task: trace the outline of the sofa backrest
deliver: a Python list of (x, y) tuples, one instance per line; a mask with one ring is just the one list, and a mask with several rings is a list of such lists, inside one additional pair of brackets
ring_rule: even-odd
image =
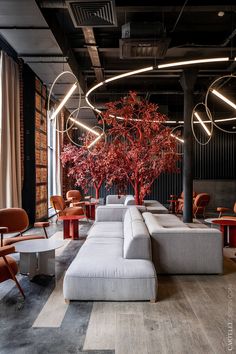
[(100, 206), (96, 208), (96, 212), (95, 219), (96, 222), (103, 222), (118, 221), (123, 222), (125, 216), (126, 210), (129, 208), (122, 206), (124, 205), (118, 206), (120, 205), (117, 205), (113, 206)]
[(106, 198), (106, 204), (124, 204), (125, 198), (126, 200), (126, 195), (107, 195)]
[(143, 220), (142, 216), (136, 207), (131, 206), (127, 210), (124, 216), (124, 250), (123, 257), (129, 259), (151, 259), (151, 243), (149, 234), (146, 226)]

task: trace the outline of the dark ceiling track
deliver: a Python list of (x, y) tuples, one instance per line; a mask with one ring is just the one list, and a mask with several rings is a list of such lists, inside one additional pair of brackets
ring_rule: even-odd
[(171, 31), (169, 32), (173, 33), (174, 32), (179, 21), (181, 17), (185, 7), (188, 1), (189, 0), (185, 0), (185, 1), (182, 7), (175, 23)]
[(57, 8), (63, 8), (61, 9), (67, 8), (67, 7), (66, 3), (62, 0), (41, 0), (38, 2), (41, 8), (46, 8), (50, 9)]

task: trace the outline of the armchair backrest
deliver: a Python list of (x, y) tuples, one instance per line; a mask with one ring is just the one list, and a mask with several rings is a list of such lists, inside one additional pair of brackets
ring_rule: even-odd
[(8, 229), (8, 233), (22, 232), (28, 228), (29, 222), (28, 216), (25, 210), (21, 208), (6, 208), (4, 209), (0, 209), (0, 226), (3, 227), (7, 227)]
[(71, 199), (72, 197), (74, 202), (78, 202), (81, 201), (82, 197), (82, 196), (79, 190), (70, 190), (66, 193), (66, 197), (69, 201), (70, 197)]
[(198, 207), (202, 207), (205, 208), (208, 204), (210, 200), (210, 195), (206, 193), (201, 193), (197, 195), (194, 201), (194, 206)]
[(57, 211), (63, 211), (66, 207), (65, 202), (62, 196), (56, 195), (55, 196), (51, 196), (50, 198), (50, 202), (53, 208)]
[[(180, 197), (182, 199), (184, 199), (184, 193), (182, 190)], [(193, 197), (194, 199), (197, 195), (197, 194), (194, 190), (193, 192)]]

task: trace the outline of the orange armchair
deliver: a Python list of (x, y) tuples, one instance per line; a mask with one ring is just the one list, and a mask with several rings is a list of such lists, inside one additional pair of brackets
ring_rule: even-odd
[[(217, 207), (217, 212), (219, 212), (219, 218), (222, 217), (236, 217), (236, 215), (231, 216), (223, 215), (223, 214), (231, 211), (231, 209), (226, 207)], [(236, 214), (236, 201), (233, 208), (233, 213)]]
[(18, 271), (18, 267), (16, 262), (13, 258), (8, 256), (10, 254), (15, 252), (15, 247), (13, 246), (3, 246), (1, 247), (0, 248), (0, 282), (3, 282), (9, 279), (10, 279), (14, 280), (20, 292), (25, 299), (24, 291), (23, 293), (23, 291), (16, 277), (16, 275)]
[(86, 218), (86, 216), (82, 207), (80, 206), (71, 207), (67, 207), (67, 206), (62, 196), (57, 195), (55, 196), (51, 196), (50, 201), (53, 208), (54, 208), (57, 215), (58, 216), (77, 215), (84, 215)]
[(82, 196), (80, 191), (78, 190), (69, 190), (66, 194), (66, 199), (71, 203), (70, 205), (74, 207), (75, 206), (83, 205), (84, 201), (88, 201), (91, 199), (91, 196), (85, 196), (83, 202), (82, 200)]
[(196, 218), (198, 214), (202, 214), (205, 218), (205, 211), (206, 207), (209, 203), (210, 199), (210, 195), (206, 193), (201, 193), (196, 196), (196, 197), (193, 204), (193, 213), (195, 218)]
[[(178, 199), (177, 208), (176, 206), (177, 212), (177, 213), (181, 213), (183, 212), (184, 202), (184, 193), (183, 191)], [(197, 194), (194, 190), (193, 192), (193, 201), (194, 201), (197, 195)]]
[[(23, 236), (23, 232), (27, 230), (29, 226), (29, 221), (28, 216), (25, 210), (21, 208), (6, 208), (4, 209), (0, 209), (0, 226), (1, 242), (1, 246), (11, 245), (13, 243), (25, 240), (48, 238), (46, 230), (46, 227), (49, 226), (49, 222), (37, 222), (33, 225), (36, 227), (42, 227), (44, 230), (44, 236), (34, 235), (29, 235)], [(3, 239), (3, 234), (7, 234), (10, 233), (20, 233), (20, 236), (12, 237)]]

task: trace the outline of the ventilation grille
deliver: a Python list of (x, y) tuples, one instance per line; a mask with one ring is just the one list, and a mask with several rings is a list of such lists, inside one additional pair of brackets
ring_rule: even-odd
[(120, 58), (123, 59), (134, 59), (157, 58), (161, 58), (165, 57), (166, 52), (168, 48), (170, 42), (170, 38), (160, 38), (162, 39), (154, 40), (149, 40), (127, 39), (121, 39), (120, 42)]
[(104, 1), (96, 0), (71, 1), (70, 1), (71, 0), (67, 1), (68, 9), (75, 27), (111, 27), (117, 25), (117, 21), (115, 11), (115, 5), (113, 0), (108, 0)]

